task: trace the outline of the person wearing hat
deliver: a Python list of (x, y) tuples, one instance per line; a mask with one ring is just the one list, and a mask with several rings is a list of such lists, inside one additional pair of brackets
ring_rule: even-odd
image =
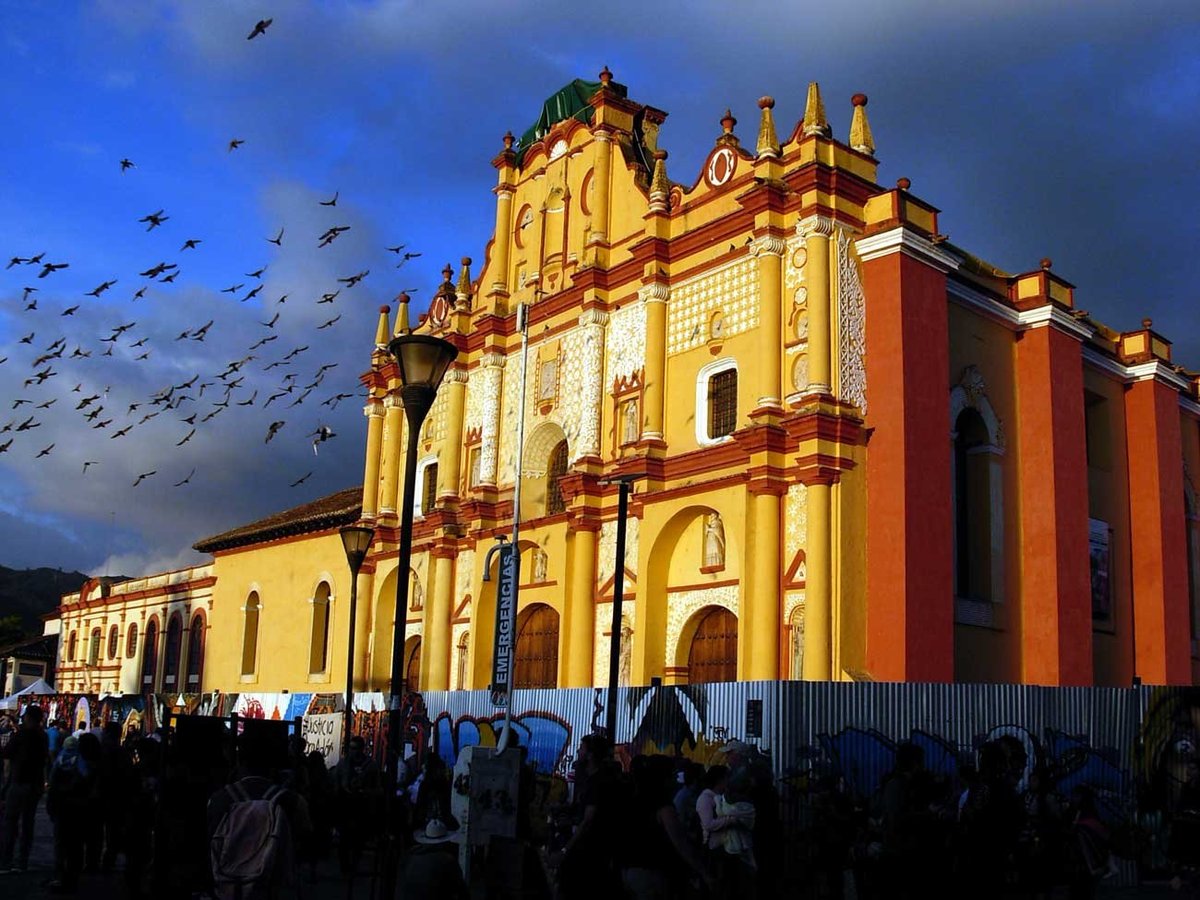
[(468, 900), (469, 892), (458, 861), (458, 849), (463, 837), (457, 829), (451, 830), (439, 817), (428, 820), (424, 828), (414, 832), (415, 845), (405, 855), (402, 861), (399, 896), (407, 900)]

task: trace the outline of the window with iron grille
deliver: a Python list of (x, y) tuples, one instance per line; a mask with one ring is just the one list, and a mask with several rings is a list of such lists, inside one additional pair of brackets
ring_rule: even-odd
[(110, 630), (108, 645), (107, 655), (110, 660), (115, 659), (118, 653), (119, 641), (119, 635), (118, 626), (113, 625)]
[(438, 475), (438, 463), (430, 463), (424, 470), (423, 490), (421, 501), (421, 512), (423, 516), (432, 512), (435, 506)]
[(708, 388), (708, 406), (709, 438), (714, 439), (732, 434), (736, 427), (737, 413), (737, 388), (738, 374), (736, 369), (730, 369), (713, 374), (709, 379)]
[(546, 515), (554, 515), (565, 511), (565, 502), (561, 491), (560, 480), (567, 472), (568, 456), (568, 448), (566, 440), (562, 440), (555, 447), (551, 453), (547, 470)]
[(96, 628), (91, 631), (88, 654), (88, 665), (97, 665), (100, 657), (101, 629)]

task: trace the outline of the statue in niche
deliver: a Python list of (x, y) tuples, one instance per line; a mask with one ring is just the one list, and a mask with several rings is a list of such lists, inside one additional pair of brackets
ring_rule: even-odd
[(618, 677), (620, 685), (626, 686), (630, 683), (633, 630), (626, 617), (622, 616), (620, 628), (620, 639), (619, 670)]
[(542, 583), (547, 582), (548, 555), (544, 550), (538, 548), (533, 551), (533, 583)]
[(640, 436), (640, 428), (638, 402), (636, 399), (627, 401), (623, 404), (622, 411), (622, 444), (632, 444), (637, 442)]
[(423, 589), (420, 582), (415, 573), (411, 575), (410, 596), (410, 609), (413, 611), (418, 611), (423, 609)]
[(725, 562), (725, 538), (722, 520), (719, 513), (713, 512), (704, 516), (703, 568), (724, 568)]

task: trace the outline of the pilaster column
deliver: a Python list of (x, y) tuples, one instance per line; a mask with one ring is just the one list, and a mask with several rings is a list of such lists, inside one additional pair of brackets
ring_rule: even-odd
[(751, 486), (747, 495), (748, 510), (742, 539), (746, 548), (746, 565), (739, 612), (742, 620), (739, 625), (746, 635), (739, 648), (739, 678), (743, 680), (773, 680), (779, 678), (779, 661), (781, 618), (780, 590), (782, 573), (780, 543), (781, 488), (770, 484), (759, 487)]
[[(353, 625), (355, 636), (355, 658), (351, 662), (355, 691), (367, 691), (370, 675), (369, 663), (371, 651), (370, 643), (372, 614), (372, 601), (375, 591), (375, 582), (374, 571), (363, 569), (358, 573), (358, 602)], [(347, 594), (346, 607), (349, 611), (349, 598)]]
[(803, 675), (804, 680), (827, 681), (832, 679), (832, 546), (831, 523), (833, 478), (827, 475), (817, 474), (806, 481), (807, 520), (804, 624)]
[(380, 514), (395, 515), (398, 507), (397, 490), (403, 444), (404, 415), (402, 402), (398, 393), (390, 393), (383, 399), (384, 413), (384, 421), (380, 468), (381, 468), (379, 510)]
[(1019, 486), (1020, 494), (1022, 665), (1024, 682), (1051, 685), (1089, 685), (1093, 679), (1091, 594), (1088, 537), (1088, 495), (1085, 416), (1081, 341), (1087, 332), (1072, 316), (1052, 306), (1046, 306), (1043, 323), (1024, 331), (1016, 345)]
[(782, 258), (786, 248), (784, 241), (775, 235), (768, 234), (757, 238), (751, 246), (750, 253), (758, 259), (759, 302), (758, 355), (756, 366), (758, 377), (756, 411), (779, 411), (782, 407), (780, 395), (782, 383), (782, 313), (783, 299)]
[(439, 542), (430, 553), (430, 584), (427, 593), (422, 651), (422, 666), (425, 670), (422, 685), (423, 690), (449, 690), (451, 618), (453, 612), (454, 560), (455, 548), (450, 544), (443, 545)]
[[(1125, 394), (1128, 446), (1135, 646), (1135, 674), (1149, 684), (1188, 684), (1191, 680), (1189, 589), (1187, 564), (1188, 552), (1185, 516), (1182, 431), (1178, 390), (1154, 375), (1134, 383)], [(1144, 367), (1156, 372), (1175, 374), (1155, 361)]]
[(597, 574), (597, 537), (598, 525), (585, 522), (573, 524), (570, 536), (570, 574), (566, 607), (566, 640), (567, 658), (564, 670), (564, 687), (590, 687), (593, 683), (593, 663), (595, 632), (595, 587)]
[(645, 418), (644, 439), (660, 443), (664, 441), (667, 302), (670, 294), (669, 286), (662, 282), (653, 282), (644, 286), (639, 292), (639, 298), (646, 306), (645, 382), (644, 387)]
[(576, 458), (583, 456), (600, 456), (600, 440), (602, 409), (606, 328), (609, 317), (608, 313), (600, 309), (592, 308), (583, 311), (578, 319), (584, 335), (584, 358), (581, 370), (583, 374), (583, 411), (577, 443)]
[(611, 144), (611, 135), (606, 131), (598, 130), (593, 133), (593, 155), (592, 196), (589, 202), (591, 207), (591, 229), (587, 238), (587, 244), (602, 243), (607, 241), (609, 210)]
[(498, 460), (498, 440), (501, 417), (501, 404), (505, 358), (503, 354), (496, 352), (485, 352), (475, 375), (482, 400), (482, 413), (480, 447), (480, 485), (495, 486), (497, 482)]
[(384, 407), (382, 402), (376, 398), (371, 398), (364, 407), (363, 413), (368, 419), (367, 444), (362, 503), (362, 515), (364, 519), (374, 519), (378, 510), (378, 489), (380, 474), (381, 448), (384, 414)]
[(466, 368), (458, 367), (446, 372), (441, 390), (446, 393), (447, 432), (442, 451), (442, 459), (439, 465), (437, 495), (439, 499), (446, 498), (457, 500), (461, 474), (461, 460), (464, 435), (465, 398), (468, 375)]
[(830, 283), (830, 238), (833, 232), (833, 222), (829, 217), (817, 215), (803, 220), (797, 225), (797, 232), (804, 237), (807, 257), (805, 279), (807, 289), (808, 333), (807, 363), (808, 369), (808, 385), (804, 393), (810, 395), (830, 395), (832, 388), (830, 311), (832, 302)]

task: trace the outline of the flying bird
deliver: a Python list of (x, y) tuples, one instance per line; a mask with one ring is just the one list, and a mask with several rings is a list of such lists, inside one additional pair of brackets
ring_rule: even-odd
[(98, 298), (107, 290), (117, 283), (117, 279), (103, 282), (91, 291), (84, 295)]
[(259, 294), (263, 288), (263, 284), (259, 284), (244, 297), (242, 298), (240, 302), (246, 302)]
[(253, 272), (244, 274), (248, 277), (252, 277), (261, 280), (263, 274), (268, 266), (264, 266)]
[(241, 283), (226, 288), (221, 290), (222, 293), (229, 293), (233, 294), (240, 290), (245, 285)]
[(35, 422), (33, 416), (30, 417), (18, 425), (16, 429), (18, 432), (30, 430), (41, 426), (41, 422)]
[(41, 271), (37, 277), (40, 278), (45, 278), (50, 274), (59, 270), (70, 267), (68, 263), (62, 263), (58, 264), (50, 263), (44, 263)]
[(299, 486), (305, 482), (313, 474), (311, 470), (309, 473), (307, 473), (299, 479), (289, 485), (289, 487), (293, 488)]
[(281, 420), (273, 422), (269, 425), (268, 432), (264, 442), (268, 444), (275, 435), (287, 422)]
[(236, 139), (236, 138), (229, 141), (227, 152), (231, 152), (235, 149), (239, 148), (245, 141), (241, 139)]
[(25, 307), (25, 311), (35, 311), (37, 308), (37, 299), (35, 298), (34, 300), (29, 302)]
[(335, 194), (331, 200), (327, 201), (320, 201), (318, 205), (329, 207), (335, 207), (337, 203), (339, 192), (335, 191)]
[(328, 328), (332, 326), (340, 319), (342, 314), (338, 314), (338, 315), (331, 319), (318, 326), (317, 330), (322, 330)]
[(146, 289), (145, 285), (136, 291), (133, 296), (133, 301), (140, 299), (144, 296)]
[(173, 484), (174, 488), (175, 487), (183, 486), (189, 483), (196, 470), (194, 466), (185, 479), (182, 480)]
[(74, 305), (63, 310), (60, 316), (72, 316), (81, 307), (78, 305)]
[(349, 288), (356, 286), (359, 282), (369, 274), (369, 270), (365, 270), (349, 277), (337, 279), (339, 282), (344, 284)]
[(130, 168), (136, 167), (134, 163), (128, 158), (121, 159), (119, 164), (121, 173), (123, 174)]
[(160, 275), (169, 270), (178, 268), (177, 264), (168, 264), (164, 262), (160, 263), (144, 271), (139, 273), (140, 276), (150, 278), (156, 278)]
[(23, 295), (22, 300), (23, 302), (28, 300), (30, 294), (38, 291), (38, 289), (34, 287), (29, 287), (27, 286), (23, 288)]
[(52, 450), (53, 450), (55, 446), (54, 442), (48, 446), (40, 451), (35, 458), (40, 458), (49, 455)]
[(267, 241), (281, 247), (281, 242), (285, 230), (282, 226), (275, 238), (266, 238)]
[(268, 27), (272, 24), (273, 20), (272, 18), (268, 18), (257, 21), (252, 30), (247, 37), (247, 40), (252, 40), (257, 37), (265, 34)]
[(274, 328), (274, 327), (280, 316), (280, 312), (276, 312), (272, 319), (268, 322), (262, 322), (261, 324), (269, 328)]
[(16, 257), (12, 257), (5, 269), (10, 269), (16, 265), (20, 264), (24, 264), (30, 261), (26, 258)]
[(406, 244), (402, 244), (394, 247), (390, 247), (384, 248), (388, 251), (397, 254), (401, 253), (405, 249), (407, 245)]
[(176, 443), (176, 447), (181, 446), (189, 441), (196, 432), (195, 426), (180, 441)]
[(160, 283), (173, 283), (178, 276), (179, 272), (175, 271), (169, 275), (162, 277), (164, 278), (159, 279)]
[(326, 425), (320, 425), (316, 431), (308, 436), (314, 438), (312, 445), (314, 456), (318, 455), (318, 445), (336, 436), (331, 427)]
[(107, 420), (102, 420), (93, 425), (93, 429), (102, 429), (113, 423), (111, 419)]
[(127, 434), (134, 426), (131, 424), (117, 431), (109, 437), (111, 439), (115, 439), (123, 436)]
[(157, 470), (153, 470), (145, 473), (139, 474), (137, 478), (133, 484), (133, 487), (137, 487), (142, 481), (152, 476), (157, 474)]
[(179, 250), (181, 252), (187, 249), (195, 249), (202, 240), (200, 239), (187, 239)]
[(35, 332), (31, 332), (30, 334), (20, 339), (18, 343), (31, 344), (32, 340), (35, 335)]
[(86, 474), (88, 467), (92, 465), (98, 464), (97, 461), (86, 461), (83, 463), (82, 474)]
[(206, 324), (192, 332), (191, 339), (193, 340), (202, 341), (206, 338), (207, 333), (213, 324), (213, 320), (209, 320)]
[(278, 339), (279, 335), (272, 334), (261, 339), (247, 349), (251, 350), (256, 349), (270, 342)]
[(332, 303), (340, 293), (340, 288), (339, 290), (329, 293), (324, 294), (317, 304)]
[(289, 294), (285, 294), (278, 297), (277, 304), (281, 305), (285, 303), (290, 295)]
[(409, 260), (420, 257), (423, 253), (419, 252), (405, 252), (400, 262), (396, 266), (396, 268), (401, 268)]
[(9, 440), (2, 444), (0, 444), (0, 453), (7, 452), (11, 446), (13, 441), (12, 437)]
[(163, 215), (164, 209), (158, 211), (147, 215), (138, 220), (139, 223), (145, 222), (148, 223), (147, 232), (167, 221), (170, 217)]
[(38, 405), (34, 408), (39, 409), (47, 409), (55, 403), (57, 402), (57, 398), (53, 398)]

